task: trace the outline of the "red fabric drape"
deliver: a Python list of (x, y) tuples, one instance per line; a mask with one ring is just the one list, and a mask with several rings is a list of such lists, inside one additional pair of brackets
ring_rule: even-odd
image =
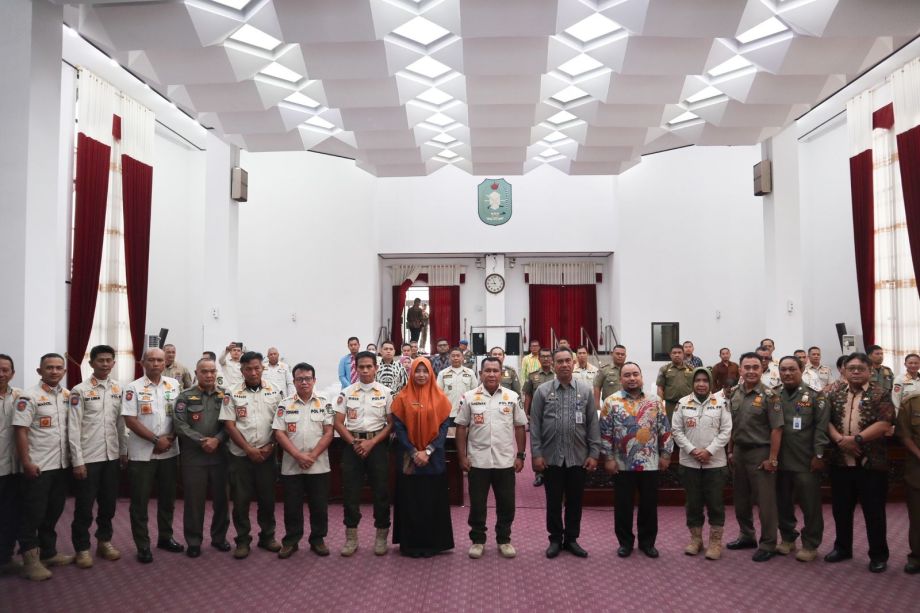
[(562, 286), (531, 284), (529, 288), (530, 304), (530, 324), (529, 335), (531, 340), (539, 340), (543, 346), (549, 347), (551, 342), (550, 328), (554, 331), (557, 339), (567, 338), (573, 348), (581, 341), (580, 329), (584, 327), (587, 334), (596, 345), (597, 341), (597, 314), (596, 285), (592, 284)]
[[(897, 135), (897, 144), (906, 217), (906, 222), (915, 278), (920, 280), (920, 125)], [(920, 292), (920, 284), (917, 291)]]
[(872, 116), (873, 124), (873, 129), (880, 129), (889, 130), (893, 128), (894, 124), (894, 117), (893, 104), (888, 104), (873, 112)]
[(551, 339), (550, 328), (554, 329), (558, 336), (561, 331), (562, 305), (562, 286), (529, 284), (529, 311), (530, 315), (529, 338), (530, 342), (539, 341), (541, 346), (550, 347)]
[(402, 316), (405, 305), (407, 292), (408, 288), (413, 284), (412, 280), (407, 279), (397, 286), (393, 286), (392, 292), (393, 298), (391, 326), (391, 340), (396, 347), (397, 356), (399, 355), (401, 346), (403, 342), (402, 332), (403, 328), (403, 320)]
[(459, 286), (429, 286), (429, 305), (430, 315), (429, 319), (430, 331), (430, 337), (433, 346), (437, 339), (445, 337), (453, 348), (459, 344), (460, 326)]
[(67, 384), (70, 389), (82, 381), (81, 365), (90, 338), (98, 292), (104, 237), (111, 148), (79, 132), (78, 136), (75, 184), (75, 216), (73, 246), (72, 273), (67, 352), (69, 357), (67, 369)]
[(153, 168), (126, 155), (121, 155), (122, 171), (126, 276), (130, 331), (135, 361), (135, 376), (140, 377), (142, 373), (140, 359), (143, 353), (146, 318), (149, 260), (152, 183)]
[(872, 150), (866, 150), (850, 158), (850, 176), (857, 284), (864, 346), (874, 345), (875, 287), (874, 256), (873, 170)]

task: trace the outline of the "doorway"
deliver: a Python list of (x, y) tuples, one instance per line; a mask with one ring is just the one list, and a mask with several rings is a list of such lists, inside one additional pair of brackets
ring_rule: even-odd
[(402, 318), (403, 324), (403, 336), (404, 342), (408, 342), (411, 337), (411, 333), (407, 325), (408, 319), (408, 311), (417, 297), (421, 301), (420, 305), (424, 312), (423, 325), (419, 338), (419, 353), (430, 354), (431, 343), (429, 319), (430, 313), (430, 294), (428, 284), (421, 281), (416, 281), (410, 286), (406, 292), (406, 302), (403, 306)]

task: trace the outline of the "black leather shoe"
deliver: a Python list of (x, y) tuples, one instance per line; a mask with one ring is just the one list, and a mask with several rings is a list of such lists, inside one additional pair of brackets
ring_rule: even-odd
[(561, 550), (561, 543), (553, 541), (546, 550), (545, 554), (548, 559), (556, 558), (560, 554)]
[(842, 561), (852, 559), (852, 554), (835, 548), (829, 553), (824, 557), (824, 561), (830, 563), (837, 563)]
[(632, 547), (620, 546), (617, 550), (617, 555), (622, 558), (626, 558), (630, 556), (632, 552)]
[(538, 473), (535, 478), (533, 482), (533, 486), (536, 487), (542, 486), (544, 481), (544, 478), (542, 474)]
[(180, 553), (184, 551), (185, 547), (176, 541), (172, 537), (171, 539), (158, 541), (157, 548), (168, 551), (174, 553)]
[(189, 546), (185, 554), (190, 558), (198, 558), (201, 554), (201, 550), (200, 546)]
[(757, 543), (753, 540), (746, 538), (740, 535), (738, 538), (726, 544), (726, 548), (730, 550), (737, 550), (757, 548)]
[(146, 564), (153, 563), (153, 558), (152, 553), (149, 548), (146, 548), (137, 550), (137, 558), (139, 562)]
[(903, 569), (905, 573), (910, 574), (916, 574), (920, 573), (920, 562), (915, 561), (910, 559), (905, 565)]
[(775, 557), (776, 553), (775, 551), (768, 551), (759, 549), (752, 555), (752, 560), (755, 562), (766, 562)]
[(868, 567), (870, 572), (875, 573), (881, 573), (886, 571), (887, 567), (887, 562), (882, 560), (870, 561)]
[(647, 557), (655, 559), (659, 557), (659, 551), (653, 546), (648, 547), (640, 547), (640, 549)]
[(571, 553), (577, 557), (584, 558), (588, 557), (588, 552), (581, 547), (575, 540), (574, 540), (564, 542), (563, 548)]
[(229, 552), (232, 548), (229, 542), (225, 541), (221, 542), (212, 542), (211, 545), (214, 548), (222, 552)]

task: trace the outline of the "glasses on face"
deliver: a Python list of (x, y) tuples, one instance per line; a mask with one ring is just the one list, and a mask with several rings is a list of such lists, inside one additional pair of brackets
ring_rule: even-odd
[(849, 372), (857, 373), (859, 372), (863, 372), (869, 370), (863, 365), (859, 365), (857, 366), (847, 366), (846, 369)]
[(314, 377), (310, 376), (304, 376), (300, 377), (297, 377), (293, 379), (295, 383), (309, 383), (314, 381)]

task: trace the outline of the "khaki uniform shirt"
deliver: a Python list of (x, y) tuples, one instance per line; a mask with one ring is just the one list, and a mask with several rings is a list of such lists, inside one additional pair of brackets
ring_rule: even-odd
[(280, 390), (285, 397), (294, 395), (296, 392), (293, 382), (293, 378), (291, 369), (286, 363), (279, 361), (277, 365), (271, 366), (266, 359), (264, 366), (262, 377), (271, 384), (275, 389)]
[[(272, 426), (279, 403), (283, 400), (283, 393), (263, 379), (261, 385), (257, 390), (250, 390), (243, 382), (233, 388), (229, 395), (230, 401), (222, 405), (220, 416), (220, 421), (231, 421), (235, 423), (237, 429), (249, 445), (259, 449), (272, 441)], [(230, 439), (229, 446), (230, 451), (234, 456), (242, 457), (246, 455), (245, 451)]]
[[(324, 433), (324, 427), (333, 425), (334, 411), (331, 403), (325, 397), (314, 394), (306, 403), (297, 395), (284, 399), (280, 404), (272, 424), (277, 436), (287, 436), (300, 452), (309, 452), (318, 444)], [(317, 457), (313, 465), (307, 469), (303, 469), (294, 458), (285, 451), (282, 462), (282, 475), (319, 474), (330, 472), (328, 449)]]
[[(122, 416), (136, 416), (142, 424), (158, 436), (165, 436), (174, 433), (172, 419), (176, 401), (180, 392), (178, 382), (174, 379), (161, 376), (159, 384), (153, 384), (148, 377), (144, 376), (126, 386), (122, 402)], [(145, 461), (167, 459), (179, 455), (179, 443), (175, 440), (169, 450), (159, 454), (154, 453), (154, 445), (150, 440), (146, 440), (129, 431), (127, 445), (129, 460), (136, 461)]]
[(15, 435), (13, 425), (13, 419), (22, 390), (9, 386), (6, 394), (0, 397), (0, 477), (20, 472), (20, 468), (16, 454)]
[(225, 348), (219, 359), (220, 370), (218, 384), (222, 387), (231, 391), (239, 385), (243, 383), (243, 377), (241, 371), (241, 365), (238, 360), (234, 360), (228, 357), (228, 353)]
[(883, 365), (879, 367), (870, 369), (870, 381), (874, 383), (889, 393), (892, 392), (894, 376), (892, 370)]
[(576, 364), (573, 370), (573, 377), (582, 380), (592, 386), (598, 373), (598, 368), (594, 365), (588, 362), (585, 368), (581, 368)]
[(675, 403), (692, 392), (692, 382), (693, 368), (687, 366), (683, 364), (680, 366), (675, 366), (672, 361), (661, 367), (657, 378), (656, 385), (663, 388), (663, 400)]
[[(701, 403), (695, 394), (687, 395), (679, 401), (671, 419), (671, 429), (673, 440), (680, 450), (679, 457), (679, 465), (700, 469), (720, 468), (727, 466), (727, 456), (725, 448), (731, 436), (732, 422), (729, 404), (720, 392), (709, 396)], [(712, 456), (707, 464), (701, 464), (689, 453), (698, 448), (707, 450)]]
[(603, 367), (597, 372), (593, 382), (593, 388), (601, 390), (600, 397), (602, 403), (607, 397), (621, 389), (620, 376), (621, 367), (610, 364)]
[(812, 389), (816, 391), (821, 391), (832, 382), (833, 378), (832, 372), (827, 366), (821, 365), (814, 367), (811, 363), (807, 363), (803, 372), (803, 382)]
[(458, 368), (449, 367), (443, 370), (438, 374), (437, 381), (438, 386), (443, 390), (446, 396), (450, 399), (452, 406), (450, 417), (456, 417), (461, 399), (464, 394), (477, 386), (478, 382), (475, 373), (470, 369), (462, 366)]
[(772, 429), (784, 427), (784, 417), (778, 398), (774, 392), (760, 384), (756, 386), (749, 392), (745, 391), (743, 383), (735, 388), (730, 400), (733, 427), (732, 438), (737, 445), (748, 447), (769, 445)]
[(183, 365), (177, 361), (174, 361), (172, 365), (165, 368), (162, 375), (175, 379), (179, 382), (181, 389), (189, 389), (193, 384), (193, 378), (191, 372)]
[(16, 411), (13, 417), (13, 425), (31, 428), (28, 434), (30, 460), (43, 471), (70, 467), (69, 451), (67, 441), (67, 424), (70, 392), (59, 385), (53, 389), (43, 382), (22, 392), (16, 404)]
[(829, 443), (828, 426), (830, 415), (830, 407), (824, 395), (807, 386), (804, 382), (791, 392), (784, 387), (779, 390), (778, 394), (784, 417), (783, 436), (778, 459), (780, 470), (800, 472), (810, 472), (812, 457), (823, 456)]
[(114, 460), (127, 453), (127, 436), (121, 411), (123, 388), (110, 378), (99, 382), (94, 376), (72, 388), (70, 398), (71, 412), (68, 422), (68, 435), (72, 466), (82, 466), (89, 463)]
[(532, 396), (537, 388), (544, 383), (555, 379), (555, 373), (552, 371), (543, 371), (542, 369), (535, 372), (531, 373), (524, 384), (522, 392), (526, 396)]
[(519, 395), (521, 394), (521, 384), (516, 371), (512, 367), (504, 366), (502, 368), (502, 376), (500, 382), (501, 386), (514, 392)]
[(469, 368), (475, 372), (476, 370), (475, 357), (471, 349), (467, 349), (463, 354), (463, 366)]
[[(228, 435), (220, 418), (222, 407), (230, 401), (229, 395), (222, 390), (216, 389), (212, 392), (206, 392), (196, 385), (182, 392), (178, 397), (173, 418), (174, 427), (179, 436), (181, 447), (181, 458), (184, 466), (205, 466), (221, 464), (226, 459), (225, 452)], [(201, 447), (202, 439), (214, 437), (221, 442), (213, 453), (207, 453)]]
[(777, 362), (771, 362), (768, 367), (767, 371), (762, 374), (761, 381), (764, 386), (772, 390), (781, 383), (778, 366)]
[(385, 427), (387, 423), (387, 415), (391, 414), (392, 392), (384, 385), (377, 383), (364, 384), (359, 381), (345, 388), (338, 397), (335, 412), (345, 415), (345, 428), (351, 432), (368, 433), (377, 432)]
[(903, 373), (895, 377), (891, 395), (894, 406), (897, 413), (902, 403), (912, 397), (920, 394), (920, 376), (916, 377), (910, 377), (908, 373)]
[(468, 427), (467, 451), (472, 467), (483, 469), (505, 469), (513, 467), (517, 452), (514, 427), (527, 425), (527, 420), (518, 396), (515, 392), (500, 387), (491, 395), (484, 386), (480, 385), (462, 395), (455, 423)]

